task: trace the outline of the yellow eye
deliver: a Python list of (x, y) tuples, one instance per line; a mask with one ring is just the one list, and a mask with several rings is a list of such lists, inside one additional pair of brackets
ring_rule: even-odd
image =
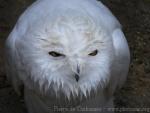
[(62, 54), (54, 51), (50, 51), (52, 52), (49, 52), (49, 56), (50, 55), (54, 57), (57, 57), (66, 56)]
[(96, 56), (98, 54), (98, 50), (94, 50), (92, 53), (88, 54), (88, 55), (92, 56)]

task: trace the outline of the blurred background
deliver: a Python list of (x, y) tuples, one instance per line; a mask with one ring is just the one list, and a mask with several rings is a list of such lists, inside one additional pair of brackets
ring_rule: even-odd
[[(102, 0), (102, 1), (113, 13), (118, 19), (122, 25), (123, 29), (124, 32), (126, 36), (130, 47), (131, 53), (131, 62), (130, 69), (127, 81), (123, 88), (115, 93), (115, 104), (116, 108), (122, 107), (128, 108), (149, 108), (149, 112), (148, 110), (147, 111), (143, 109), (138, 111), (138, 109), (131, 112), (127, 111), (121, 112), (124, 113), (146, 113), (150, 112), (150, 0)], [(7, 82), (6, 77), (6, 73), (4, 72), (8, 71), (4, 69), (4, 47), (5, 41), (8, 35), (11, 31), (17, 20), (19, 16), (34, 0), (0, 0), (0, 113), (26, 113), (26, 109), (25, 109), (23, 100), (17, 96), (9, 83)]]

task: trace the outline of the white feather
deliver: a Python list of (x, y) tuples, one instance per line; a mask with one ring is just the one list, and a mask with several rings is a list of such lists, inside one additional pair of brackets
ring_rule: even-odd
[[(16, 25), (6, 41), (6, 53), (8, 69), (9, 70), (8, 74), (17, 92), (19, 92), (19, 87), (22, 83), (25, 87), (25, 92), (26, 102), (30, 113), (37, 111), (37, 110), (30, 107), (29, 103), (30, 99), (33, 101), (35, 108), (40, 108), (45, 113), (46, 109), (46, 106), (58, 105), (63, 106), (69, 106), (67, 105), (77, 106), (83, 103), (88, 106), (98, 107), (107, 106), (109, 101), (112, 100), (113, 94), (117, 87), (121, 87), (123, 82), (125, 81), (128, 70), (130, 58), (128, 45), (119, 23), (115, 17), (111, 13), (102, 3), (95, 0), (38, 0), (25, 11), (19, 19)], [(50, 50), (66, 55), (56, 58), (49, 55)], [(95, 50), (98, 50), (98, 54), (95, 56), (88, 55)], [(79, 81), (77, 82), (74, 76), (75, 74), (79, 74)], [(93, 97), (96, 102), (92, 104), (88, 104), (92, 102)], [(39, 99), (32, 98), (28, 99), (36, 95)], [(78, 72), (78, 68), (80, 69), (80, 73)], [(43, 105), (39, 105), (42, 101)], [(110, 100), (106, 99), (110, 97)], [(44, 108), (41, 106), (45, 105)]]

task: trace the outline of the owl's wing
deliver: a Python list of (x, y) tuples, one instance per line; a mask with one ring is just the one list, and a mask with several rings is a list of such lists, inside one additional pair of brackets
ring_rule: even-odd
[(113, 33), (113, 42), (115, 50), (116, 60), (116, 64), (117, 62), (116, 66), (119, 66), (115, 68), (116, 73), (117, 72), (116, 74), (118, 74), (118, 76), (116, 75), (119, 80), (118, 81), (118, 86), (121, 87), (124, 82), (125, 82), (129, 67), (130, 59), (130, 54), (128, 44), (126, 39), (122, 31), (120, 30), (122, 29), (116, 29)]
[(18, 33), (19, 34), (16, 29), (16, 26), (10, 34), (7, 40), (6, 41), (5, 48), (6, 64), (6, 68), (7, 72), (6, 70), (8, 80), (11, 81), (13, 86), (15, 90), (18, 95), (21, 95), (21, 89), (20, 89), (23, 85), (21, 80), (20, 80), (18, 75), (21, 73), (22, 73), (20, 69), (16, 67), (20, 66), (19, 65), (20, 60), (18, 55), (18, 51), (16, 47), (17, 43), (17, 40), (19, 37)]
[(118, 28), (114, 30), (112, 34), (113, 42), (113, 44), (115, 52), (115, 57), (114, 64), (112, 68), (112, 72), (109, 87), (108, 85), (107, 89), (111, 95), (113, 94), (116, 89), (117, 88), (121, 88), (124, 83), (125, 83), (128, 71), (130, 60), (130, 54), (127, 42), (125, 37), (121, 29), (119, 28)]

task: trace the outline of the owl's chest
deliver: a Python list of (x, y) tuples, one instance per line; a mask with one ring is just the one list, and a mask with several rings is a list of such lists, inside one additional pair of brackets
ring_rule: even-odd
[(58, 92), (57, 96), (54, 92), (54, 94), (50, 93), (52, 94), (42, 95), (44, 96), (40, 95), (40, 99), (48, 106), (62, 107), (65, 108), (75, 107), (86, 101), (90, 100), (90, 99), (94, 98), (94, 95), (93, 95), (86, 97), (82, 95), (75, 96), (71, 95), (69, 98), (65, 95), (63, 94), (65, 93)]
[[(80, 95), (75, 97), (71, 96), (69, 100), (65, 95), (63, 95), (60, 91), (59, 95), (56, 96), (56, 95), (52, 93), (48, 93), (44, 95), (45, 94), (39, 94), (36, 92), (32, 90), (26, 89), (25, 90), (25, 95), (27, 104), (32, 104), (36, 106), (40, 106), (38, 108), (41, 110), (46, 111), (46, 113), (49, 113), (49, 111), (65, 111), (75, 110), (81, 107), (102, 107), (106, 104), (106, 100), (104, 95), (102, 94), (104, 93), (94, 94), (94, 93), (87, 97), (81, 97)], [(64, 112), (66, 113), (68, 112)]]

